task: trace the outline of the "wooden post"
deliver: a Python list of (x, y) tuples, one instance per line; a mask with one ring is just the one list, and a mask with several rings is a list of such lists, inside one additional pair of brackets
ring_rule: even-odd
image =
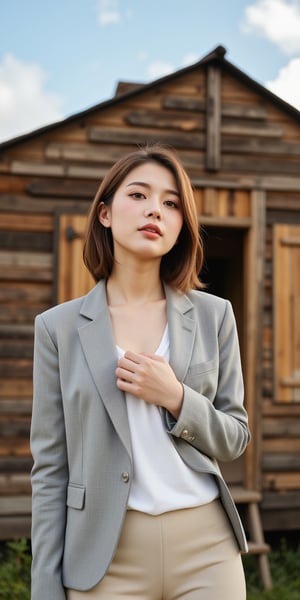
[(220, 169), (221, 165), (221, 74), (220, 69), (214, 66), (210, 66), (207, 70), (207, 98), (206, 121), (206, 166), (207, 170), (216, 171)]
[(262, 418), (261, 409), (262, 351), (263, 282), (264, 249), (265, 227), (265, 191), (253, 190), (252, 195), (252, 225), (249, 229), (246, 237), (245, 258), (244, 270), (245, 274), (245, 285), (244, 298), (245, 314), (244, 318), (245, 326), (245, 332), (243, 353), (245, 360), (245, 391), (252, 441), (247, 449), (245, 459), (245, 486), (249, 489), (259, 490), (261, 486), (260, 461), (261, 447), (261, 422)]

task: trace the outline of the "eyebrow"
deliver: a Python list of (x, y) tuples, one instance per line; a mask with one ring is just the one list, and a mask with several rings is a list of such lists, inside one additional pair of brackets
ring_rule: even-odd
[[(148, 183), (140, 181), (134, 181), (127, 184), (126, 188), (127, 187), (137, 185), (144, 187), (148, 189), (151, 187)], [(169, 193), (175, 195), (179, 198), (180, 198), (180, 195), (176, 190), (172, 189), (168, 189), (164, 190), (165, 193)]]

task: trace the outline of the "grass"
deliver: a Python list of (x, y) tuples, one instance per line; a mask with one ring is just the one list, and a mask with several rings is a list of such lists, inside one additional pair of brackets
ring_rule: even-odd
[(281, 538), (277, 548), (272, 546), (272, 550), (269, 555), (269, 561), (272, 580), (273, 585), (271, 590), (264, 590), (260, 580), (257, 565), (257, 558), (252, 555), (247, 555), (243, 557), (243, 561), (246, 575), (247, 587), (247, 600), (300, 600), (300, 544), (297, 545), (288, 543), (286, 538)]
[[(272, 551), (269, 556), (270, 566), (273, 585), (272, 589), (267, 591), (263, 589), (259, 576), (256, 556), (243, 556), (247, 585), (247, 600), (300, 600), (300, 545), (290, 544), (285, 538), (281, 538), (279, 544)], [(10, 541), (0, 547), (0, 600), (30, 600), (30, 565), (31, 561), (30, 550), (30, 544), (27, 540), (23, 539), (18, 541)]]

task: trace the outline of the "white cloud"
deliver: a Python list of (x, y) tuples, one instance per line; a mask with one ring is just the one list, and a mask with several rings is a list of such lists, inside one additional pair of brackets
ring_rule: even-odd
[(163, 60), (159, 60), (155, 61), (148, 66), (147, 72), (147, 76), (152, 80), (154, 80), (169, 74), (173, 72), (179, 68), (185, 67), (198, 61), (199, 59), (199, 55), (194, 53), (186, 53), (182, 58), (180, 65), (178, 66), (175, 65)]
[(158, 61), (155, 61), (149, 65), (147, 70), (147, 74), (151, 80), (154, 80), (169, 74), (175, 70), (175, 69), (174, 65), (165, 61), (161, 60), (156, 60)]
[(183, 57), (182, 64), (185, 66), (187, 66), (197, 62), (200, 60), (199, 54), (194, 53), (190, 52), (192, 53), (186, 53)]
[(273, 80), (268, 81), (264, 84), (268, 89), (292, 105), (300, 110), (300, 88), (299, 84), (300, 76), (300, 58), (293, 58), (287, 65), (280, 70), (277, 77)]
[(120, 10), (118, 0), (99, 0), (98, 7), (98, 20), (101, 26), (114, 25), (119, 23), (122, 19)]
[(38, 65), (31, 63), (26, 63), (17, 59), (12, 54), (6, 54), (0, 64), (0, 142), (5, 140), (61, 119), (63, 117), (61, 108), (62, 104), (62, 99), (56, 94), (46, 91), (43, 86), (46, 79), (46, 74)]
[(278, 46), (285, 53), (291, 55), (298, 53), (300, 50), (300, 4), (299, 0), (258, 0), (254, 3), (245, 8), (245, 18), (242, 27), (245, 32), (257, 32)]

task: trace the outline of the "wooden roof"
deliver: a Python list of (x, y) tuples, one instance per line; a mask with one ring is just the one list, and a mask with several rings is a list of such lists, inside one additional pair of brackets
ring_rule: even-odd
[(0, 143), (0, 151), (6, 149), (50, 131), (83, 119), (95, 113), (111, 107), (117, 106), (124, 101), (135, 97), (156, 88), (167, 81), (171, 81), (183, 75), (194, 71), (202, 67), (214, 65), (227, 72), (254, 91), (268, 100), (291, 117), (295, 119), (300, 123), (300, 111), (271, 92), (266, 88), (250, 77), (225, 58), (226, 50), (223, 46), (217, 46), (214, 50), (206, 55), (199, 61), (189, 66), (146, 84), (127, 82), (120, 82), (117, 86), (115, 94), (112, 98), (70, 116), (64, 119), (39, 128), (27, 133)]

